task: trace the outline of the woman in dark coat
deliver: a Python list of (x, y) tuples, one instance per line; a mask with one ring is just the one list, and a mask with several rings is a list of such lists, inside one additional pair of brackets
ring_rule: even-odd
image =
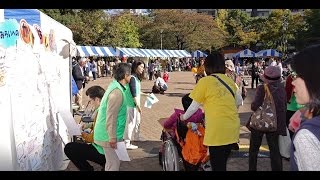
[[(250, 143), (249, 154), (249, 171), (257, 171), (257, 157), (262, 140), (264, 134), (266, 134), (267, 142), (269, 147), (270, 153), (271, 163), (271, 167), (273, 171), (282, 171), (282, 158), (279, 151), (279, 146), (278, 141), (279, 135), (286, 135), (286, 94), (284, 85), (281, 82), (281, 75), (280, 68), (276, 66), (270, 66), (265, 69), (264, 74), (259, 77), (266, 83), (268, 87), (273, 98), (276, 110), (277, 120), (277, 131), (268, 133), (265, 133), (254, 129), (250, 129), (251, 131)], [(251, 105), (251, 110), (255, 111), (263, 104), (265, 93), (264, 86), (263, 84), (258, 86), (254, 100)]]

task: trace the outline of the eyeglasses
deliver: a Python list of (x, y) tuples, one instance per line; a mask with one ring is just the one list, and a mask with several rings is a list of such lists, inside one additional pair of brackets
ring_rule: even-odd
[(290, 75), (293, 80), (297, 79), (299, 76), (295, 71), (291, 71)]

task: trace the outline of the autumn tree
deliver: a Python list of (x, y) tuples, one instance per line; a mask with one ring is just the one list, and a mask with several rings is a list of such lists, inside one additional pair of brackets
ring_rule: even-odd
[(163, 10), (153, 10), (151, 14), (151, 21), (144, 26), (145, 31), (142, 35), (143, 42), (145, 40), (144, 47), (155, 47), (160, 49), (161, 33), (162, 31), (162, 35), (163, 47), (165, 49), (185, 49), (189, 50), (218, 48), (224, 45), (225, 34), (217, 27), (217, 23), (214, 21), (212, 16), (197, 13), (183, 10), (175, 9), (167, 9)]
[(110, 44), (115, 47), (120, 47), (137, 48), (142, 46), (142, 45), (139, 40), (139, 34), (137, 25), (133, 19), (131, 14), (125, 13), (124, 13), (117, 16), (113, 16), (112, 23), (110, 27), (109, 36), (110, 36), (109, 43)]

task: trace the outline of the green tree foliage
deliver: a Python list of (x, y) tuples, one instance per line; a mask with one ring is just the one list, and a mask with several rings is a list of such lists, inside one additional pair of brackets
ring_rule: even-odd
[(95, 10), (87, 9), (85, 10), (80, 10), (76, 15), (80, 17), (81, 21), (77, 22), (77, 24), (75, 24), (70, 28), (74, 29), (74, 38), (77, 43), (84, 45), (99, 45), (97, 46), (107, 45), (104, 40), (107, 36), (108, 28), (110, 24), (108, 20), (108, 18), (106, 14), (103, 10)]
[(300, 17), (294, 22), (300, 22), (299, 24), (300, 26), (297, 31), (296, 38), (297, 36), (296, 47), (299, 49), (303, 48), (307, 46), (315, 43), (319, 43), (320, 37), (320, 9), (308, 9), (304, 11), (304, 16)]
[(139, 40), (139, 36), (138, 27), (136, 23), (133, 19), (131, 14), (124, 13), (120, 15), (113, 17), (112, 22), (113, 22), (110, 27), (109, 34), (110, 37), (109, 42), (112, 46), (126, 47), (131, 48), (137, 48), (142, 46), (142, 45)]
[(105, 45), (105, 38), (107, 38), (108, 29), (110, 22), (107, 20), (109, 19), (106, 13), (102, 10), (89, 9), (83, 10), (61, 9), (42, 9), (43, 12), (59, 22), (63, 24), (72, 30), (74, 38), (75, 44), (86, 45)]
[(228, 13), (224, 12), (218, 14), (218, 22), (220, 22), (220, 27), (223, 27), (228, 33), (228, 37), (227, 39), (228, 45), (247, 47), (249, 48), (251, 44), (255, 44), (258, 41), (259, 37), (259, 33), (255, 30), (255, 26), (252, 25), (252, 22), (256, 22), (255, 18), (251, 18), (249, 15), (244, 12), (240, 10), (229, 10), (226, 12)]
[[(292, 18), (292, 16), (289, 10), (275, 9), (277, 10), (273, 10), (267, 19), (266, 23), (262, 27), (261, 40), (263, 43), (265, 48), (268, 48), (277, 49), (283, 52), (284, 50), (283, 44), (284, 42), (284, 38), (288, 38), (290, 34), (289, 33), (288, 27), (289, 23)], [(284, 24), (287, 23), (287, 26)]]
[(226, 26), (226, 22), (228, 18), (228, 10), (226, 9), (219, 9), (217, 13), (217, 15), (216, 19), (217, 25), (221, 30), (225, 31), (227, 30)]

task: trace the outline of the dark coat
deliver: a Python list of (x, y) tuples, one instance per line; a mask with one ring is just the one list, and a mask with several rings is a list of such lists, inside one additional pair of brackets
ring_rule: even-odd
[(80, 68), (83, 68), (78, 64), (77, 64), (73, 66), (72, 71), (72, 75), (76, 83), (79, 90), (83, 87), (83, 89), (85, 85), (84, 81), (85, 83), (85, 73), (86, 75), (84, 68), (83, 70), (84, 74), (83, 76)]
[[(279, 135), (286, 135), (286, 111), (287, 107), (286, 98), (286, 92), (283, 84), (279, 81), (275, 81), (275, 82), (268, 83), (268, 85), (270, 92), (273, 97), (273, 98), (275, 105), (277, 117), (277, 131)], [(264, 100), (265, 92), (263, 84), (258, 86), (256, 90), (256, 94), (254, 100), (251, 105), (251, 110), (255, 111), (262, 105)]]

